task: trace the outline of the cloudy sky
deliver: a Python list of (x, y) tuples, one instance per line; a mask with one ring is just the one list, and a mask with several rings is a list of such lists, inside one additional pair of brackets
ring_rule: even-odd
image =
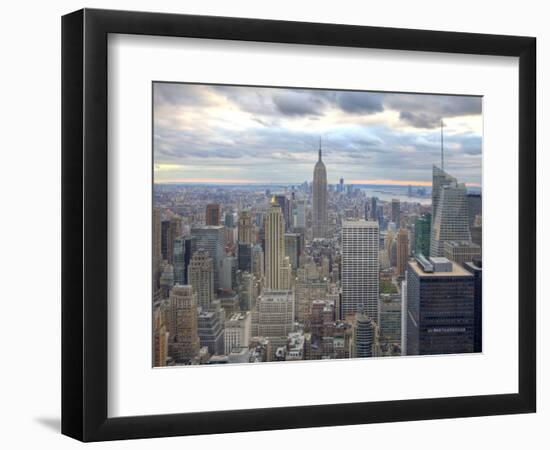
[(445, 169), (461, 181), (473, 185), (481, 185), (482, 114), (480, 97), (275, 88), (167, 83), (153, 83), (154, 112), (154, 174), (156, 183), (174, 182), (249, 183), (299, 183), (311, 179), (320, 137), (329, 183), (336, 183), (341, 176), (348, 183), (431, 184), (431, 166), (440, 162), (440, 119), (444, 120)]

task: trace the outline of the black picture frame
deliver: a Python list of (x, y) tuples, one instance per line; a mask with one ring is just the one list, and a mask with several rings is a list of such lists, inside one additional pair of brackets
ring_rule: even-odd
[[(402, 29), (220, 17), (84, 9), (62, 17), (62, 433), (83, 441), (91, 441), (311, 427), (535, 412), (536, 406), (536, 38), (527, 37)], [(108, 267), (107, 228), (107, 37), (109, 33), (200, 38), (453, 53), (512, 56), (519, 57), (519, 293), (519, 384), (517, 393), (460, 397), (274, 408), (109, 418), (107, 414), (108, 385), (107, 374), (107, 271)]]

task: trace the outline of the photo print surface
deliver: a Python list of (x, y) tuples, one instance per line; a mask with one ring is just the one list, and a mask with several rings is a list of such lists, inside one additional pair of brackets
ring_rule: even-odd
[(475, 96), (152, 82), (153, 113), (152, 360), (153, 367), (276, 362), (470, 353), (482, 351), (482, 250), (482, 97)]

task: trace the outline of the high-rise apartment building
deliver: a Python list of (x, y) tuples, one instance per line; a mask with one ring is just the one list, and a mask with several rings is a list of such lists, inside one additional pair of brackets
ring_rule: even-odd
[(313, 207), (312, 211), (313, 233), (313, 238), (323, 238), (327, 237), (328, 218), (327, 201), (327, 174), (325, 165), (322, 160), (322, 152), (321, 147), (319, 147), (318, 160), (314, 168), (312, 191), (313, 191)]
[(344, 221), (342, 227), (342, 255), (341, 259), (342, 313), (344, 319), (347, 315), (354, 314), (361, 310), (378, 323), (379, 317), (378, 299), (379, 295), (379, 230), (377, 222), (371, 221), (359, 220), (355, 221)]

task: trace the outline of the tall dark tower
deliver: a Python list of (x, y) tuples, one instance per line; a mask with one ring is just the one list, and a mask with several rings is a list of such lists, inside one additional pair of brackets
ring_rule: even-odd
[(327, 177), (326, 168), (322, 160), (322, 155), (321, 142), (320, 140), (319, 147), (318, 160), (315, 165), (314, 169), (313, 180), (313, 238), (325, 238), (327, 234), (328, 217), (327, 208)]

